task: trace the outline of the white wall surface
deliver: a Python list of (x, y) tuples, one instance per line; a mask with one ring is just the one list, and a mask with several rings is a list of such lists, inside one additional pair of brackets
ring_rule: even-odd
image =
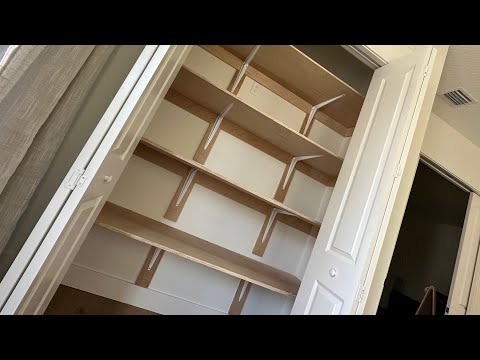
[(452, 127), (445, 121), (432, 112), (428, 125), (426, 133), (422, 146), (421, 152), (430, 159), (473, 189), (480, 194), (480, 148), (476, 146)]
[(415, 45), (364, 45), (368, 48), (388, 63), (397, 58), (410, 54), (414, 49)]

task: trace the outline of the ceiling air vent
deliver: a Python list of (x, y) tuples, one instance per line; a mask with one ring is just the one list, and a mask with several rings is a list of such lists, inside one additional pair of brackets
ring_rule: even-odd
[(465, 105), (470, 104), (477, 103), (477, 102), (465, 89), (461, 88), (457, 88), (440, 94), (451, 106), (456, 107)]

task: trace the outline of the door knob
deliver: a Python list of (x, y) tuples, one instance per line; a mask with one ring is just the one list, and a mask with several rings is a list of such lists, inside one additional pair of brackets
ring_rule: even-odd
[(108, 183), (107, 184), (111, 182), (113, 178), (111, 175), (106, 175), (104, 178), (104, 183)]

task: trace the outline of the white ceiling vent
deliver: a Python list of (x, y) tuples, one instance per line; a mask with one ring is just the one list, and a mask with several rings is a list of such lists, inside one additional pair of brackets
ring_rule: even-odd
[(472, 97), (466, 90), (460, 87), (440, 94), (442, 98), (448, 102), (452, 107), (456, 107), (470, 104), (477, 103), (477, 100)]

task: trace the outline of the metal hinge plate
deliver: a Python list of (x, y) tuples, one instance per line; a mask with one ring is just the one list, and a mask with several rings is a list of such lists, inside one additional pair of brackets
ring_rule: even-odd
[(83, 169), (76, 169), (71, 175), (68, 180), (67, 184), (65, 186), (70, 189), (73, 190), (78, 186), (82, 186), (86, 179), (86, 176), (84, 176), (85, 170)]
[(401, 168), (400, 163), (398, 163), (395, 169), (394, 177), (397, 178), (400, 176)]
[(357, 298), (358, 303), (360, 303), (363, 299), (365, 291), (365, 288), (362, 288)]
[(428, 64), (425, 68), (424, 73), (424, 77), (426, 77), (428, 73), (428, 68), (429, 70)]

